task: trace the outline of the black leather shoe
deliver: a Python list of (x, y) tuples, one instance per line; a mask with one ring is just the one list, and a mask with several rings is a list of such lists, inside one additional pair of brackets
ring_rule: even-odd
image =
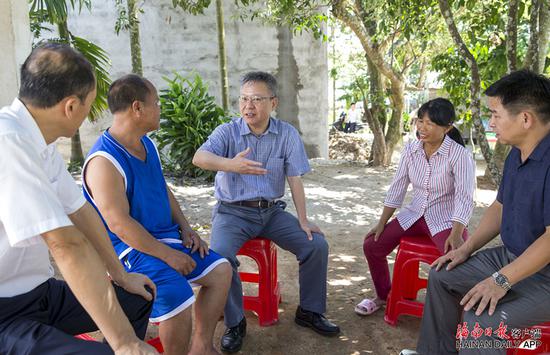
[(243, 318), (238, 325), (230, 328), (226, 328), (224, 335), (221, 338), (221, 350), (228, 353), (233, 353), (237, 352), (241, 349), (244, 338), (246, 334), (246, 318)]
[(295, 317), (295, 321), (298, 325), (312, 328), (316, 332), (324, 336), (337, 336), (340, 332), (340, 328), (336, 325), (327, 320), (324, 315), (317, 313), (305, 310), (299, 306), (298, 306)]

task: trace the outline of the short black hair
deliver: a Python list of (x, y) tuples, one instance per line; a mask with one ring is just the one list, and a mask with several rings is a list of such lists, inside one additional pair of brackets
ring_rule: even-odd
[(45, 42), (34, 49), (22, 65), (20, 73), (21, 81), (19, 97), (22, 101), (38, 108), (49, 108), (54, 106), (66, 97), (76, 95), (82, 102), (95, 87), (96, 83), (94, 69), (88, 60), (80, 53), (66, 44), (51, 42)]
[(132, 105), (134, 101), (146, 101), (147, 96), (152, 92), (152, 84), (144, 78), (135, 74), (128, 74), (114, 81), (109, 88), (107, 99), (109, 108), (112, 114), (121, 111), (125, 111)]
[(266, 72), (260, 71), (252, 71), (254, 72), (249, 72), (244, 75), (243, 76), (240, 81), (241, 87), (250, 82), (262, 82), (266, 84), (271, 93), (273, 97), (277, 97), (277, 80), (273, 75)]
[(485, 96), (499, 98), (504, 108), (512, 114), (517, 114), (521, 111), (527, 109), (533, 110), (539, 119), (545, 124), (550, 122), (550, 79), (542, 75), (529, 70), (520, 70), (511, 73), (501, 78), (486, 89)]

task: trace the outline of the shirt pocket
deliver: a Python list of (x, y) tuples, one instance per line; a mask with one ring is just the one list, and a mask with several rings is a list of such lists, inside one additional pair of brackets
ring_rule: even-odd
[(284, 185), (284, 179), (285, 175), (284, 168), (284, 158), (269, 158), (265, 166), (267, 170), (267, 177), (269, 181), (276, 184), (280, 184), (282, 180)]

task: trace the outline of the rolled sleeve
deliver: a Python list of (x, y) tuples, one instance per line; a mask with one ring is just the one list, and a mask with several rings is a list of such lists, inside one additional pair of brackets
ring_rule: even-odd
[(18, 134), (9, 134), (0, 137), (0, 145), (2, 149), (0, 156), (0, 219), (6, 231), (10, 245), (14, 247), (23, 247), (43, 241), (39, 234), (62, 227), (72, 225), (54, 188), (54, 182), (50, 181), (42, 167), (42, 163), (38, 154), (34, 149), (31, 140)]
[(397, 170), (389, 189), (384, 202), (384, 206), (392, 208), (397, 208), (401, 207), (405, 197), (410, 180), (408, 174), (409, 161), (411, 157), (410, 144), (403, 149)]
[(308, 159), (303, 142), (297, 130), (293, 127), (289, 125), (290, 127), (287, 147), (288, 147), (284, 165), (285, 173), (287, 177), (301, 176), (307, 173), (311, 170)]
[(199, 150), (207, 151), (221, 157), (228, 157), (228, 150), (231, 134), (230, 130), (231, 128), (229, 123), (226, 123), (219, 126), (213, 131), (205, 142), (200, 146)]
[(467, 226), (473, 211), (474, 204), (473, 201), (473, 197), (475, 186), (475, 168), (474, 163), (469, 151), (464, 150), (452, 166), (454, 178), (455, 191), (454, 194), (454, 207), (452, 221), (455, 221)]

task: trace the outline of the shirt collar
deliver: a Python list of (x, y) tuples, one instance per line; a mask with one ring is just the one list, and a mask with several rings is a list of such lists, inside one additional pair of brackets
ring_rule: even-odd
[[(262, 136), (268, 133), (278, 134), (277, 121), (277, 120), (270, 116), (269, 121), (269, 125), (267, 131), (262, 134)], [(248, 126), (243, 118), (241, 116), (239, 124), (239, 133), (241, 136), (244, 135), (252, 134), (249, 127)]]
[[(449, 153), (450, 147), (452, 143), (452, 139), (447, 135), (445, 135), (443, 142), (435, 153), (436, 154), (440, 154), (448, 157)], [(412, 149), (415, 153), (421, 150), (423, 154), (423, 144), (420, 140), (416, 140), (413, 144), (413, 148)]]
[(529, 159), (533, 160), (540, 161), (545, 157), (546, 153), (550, 148), (550, 134), (547, 134), (538, 144), (528, 158)]
[(48, 146), (35, 120), (24, 104), (17, 98), (15, 98), (10, 107), (10, 110), (14, 113), (18, 120), (21, 125), (30, 135), (32, 139), (35, 144), (35, 149), (40, 153), (46, 150)]

